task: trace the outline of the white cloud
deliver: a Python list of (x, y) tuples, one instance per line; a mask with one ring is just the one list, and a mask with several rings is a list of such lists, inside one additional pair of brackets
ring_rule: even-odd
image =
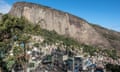
[(4, 0), (0, 0), (0, 13), (4, 13), (2, 14), (8, 13), (11, 8), (11, 5), (10, 5), (6, 2)]

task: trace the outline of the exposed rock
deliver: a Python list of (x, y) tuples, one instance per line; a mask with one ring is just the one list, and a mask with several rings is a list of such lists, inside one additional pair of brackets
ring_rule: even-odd
[(120, 32), (118, 32), (104, 28), (96, 25), (92, 25), (93, 27), (93, 29), (94, 27), (96, 31), (103, 36), (108, 40), (112, 47), (113, 48), (117, 50), (119, 54), (120, 52)]
[[(55, 30), (58, 34), (68, 36), (73, 38), (81, 43), (88, 44), (86, 45), (91, 45), (103, 48), (111, 48), (114, 46), (112, 45), (111, 47), (111, 42), (109, 42), (109, 40), (105, 37), (92, 26), (86, 21), (84, 19), (77, 17), (65, 12), (60, 12), (62, 11), (57, 10), (44, 6), (36, 4), (23, 2), (17, 2), (17, 4), (16, 2), (10, 11), (9, 14), (19, 17), (23, 16), (34, 24), (40, 24), (41, 28), (43, 28), (49, 30)], [(119, 41), (118, 43), (120, 43)]]

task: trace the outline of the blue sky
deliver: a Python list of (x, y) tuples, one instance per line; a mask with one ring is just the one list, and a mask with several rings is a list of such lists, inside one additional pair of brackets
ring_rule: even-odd
[(120, 32), (120, 0), (0, 0), (0, 12), (5, 13), (7, 13), (15, 2), (20, 1), (24, 1), (31, 2), (44, 5), (60, 10), (71, 13), (72, 14), (85, 19), (86, 20), (91, 23), (98, 24), (101, 26), (111, 29), (115, 30)]

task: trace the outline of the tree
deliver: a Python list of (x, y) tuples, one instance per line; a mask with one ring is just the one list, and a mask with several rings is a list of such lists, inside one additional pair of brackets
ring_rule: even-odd
[(35, 47), (39, 47), (39, 43), (35, 43), (34, 45)]
[(106, 69), (113, 72), (120, 72), (120, 66), (119, 65), (107, 64), (106, 65)]

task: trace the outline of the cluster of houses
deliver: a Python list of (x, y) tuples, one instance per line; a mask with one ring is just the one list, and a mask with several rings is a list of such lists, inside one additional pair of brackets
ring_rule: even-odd
[[(43, 45), (40, 45), (36, 47), (36, 46), (33, 45), (36, 43), (41, 43), (45, 40), (42, 37), (38, 36), (32, 36), (31, 41), (25, 45), (27, 46), (25, 53), (26, 51), (26, 56), (28, 56), (27, 59), (28, 57), (28, 62), (26, 63), (27, 65), (27, 72), (37, 72), (37, 70), (39, 70), (38, 72), (60, 72), (58, 71), (63, 72), (83, 72), (81, 71), (86, 72), (106, 72), (106, 70), (105, 66), (107, 63), (116, 64), (120, 65), (120, 59), (116, 60), (113, 60), (112, 58), (101, 55), (99, 53), (95, 56), (89, 56), (91, 55), (85, 56), (84, 57), (85, 52), (84, 54), (82, 48), (78, 51), (79, 50), (74, 51), (70, 50), (68, 51), (67, 49), (61, 48), (58, 47), (58, 43), (49, 45), (47, 43)], [(53, 67), (50, 69), (39, 68), (42, 66), (47, 66), (50, 65)], [(26, 46), (23, 44), (25, 43), (18, 44), (16, 43), (18, 42), (14, 42), (14, 44), (18, 46), (19, 44), (22, 47)], [(12, 51), (11, 53), (10, 51), (10, 55), (13, 55)], [(44, 71), (40, 71), (40, 69), (44, 69)], [(58, 69), (60, 70), (57, 70)]]

